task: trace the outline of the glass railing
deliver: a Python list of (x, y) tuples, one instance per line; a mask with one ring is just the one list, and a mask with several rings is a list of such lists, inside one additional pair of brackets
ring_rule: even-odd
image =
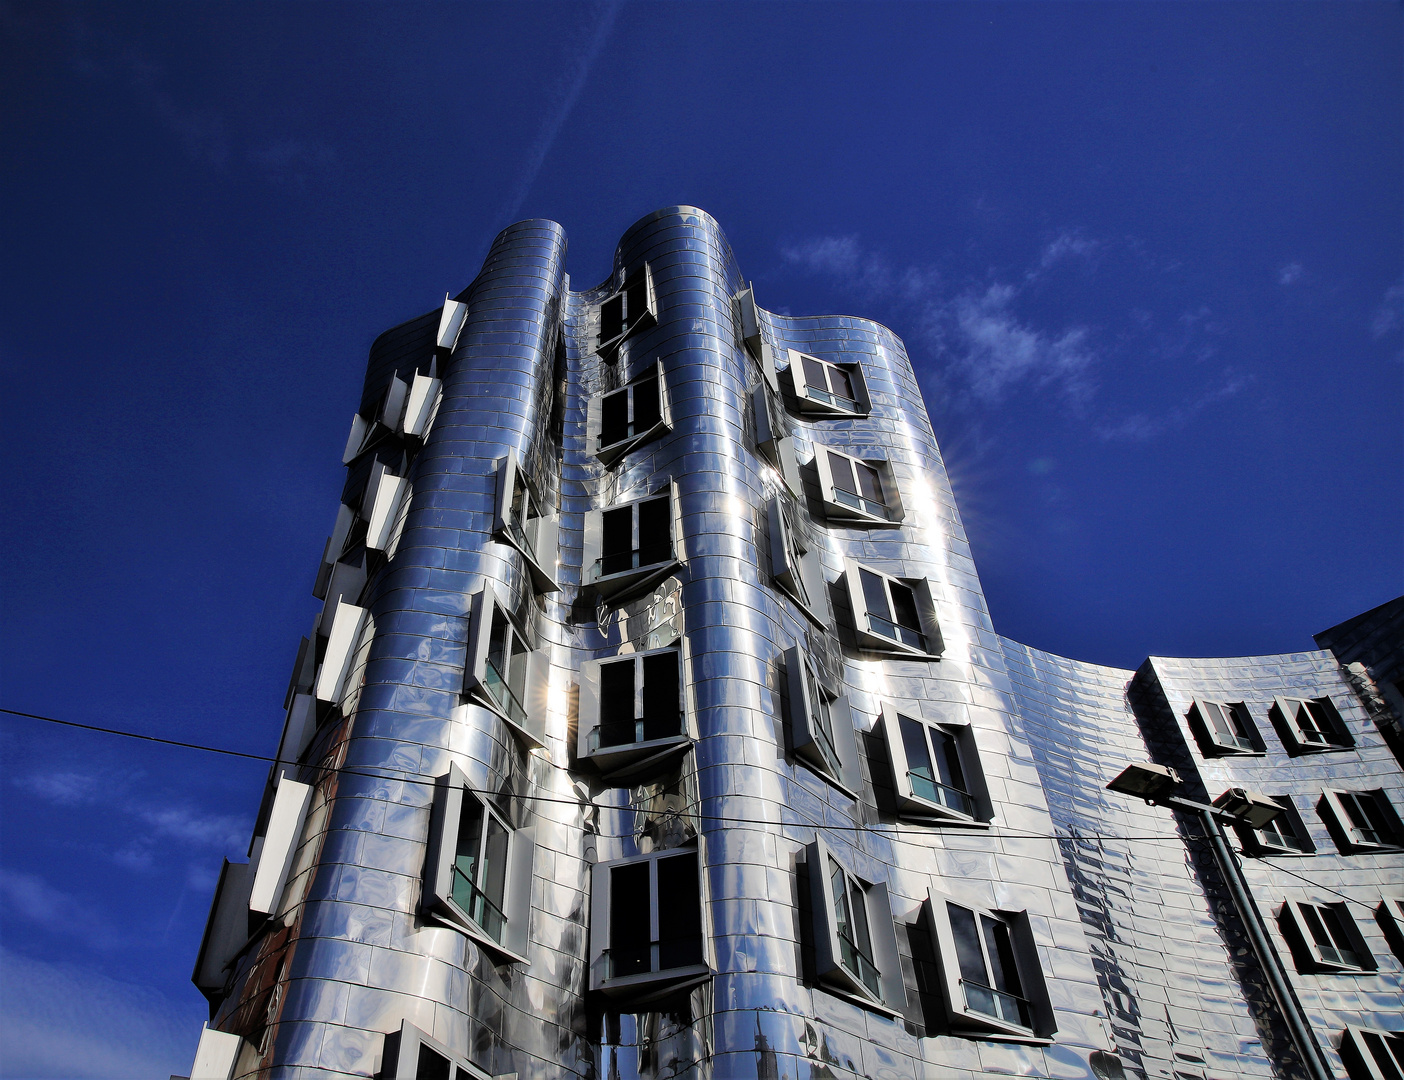
[(854, 976), (876, 997), (880, 997), (880, 984), (878, 971), (872, 962), (847, 936), (839, 934), (842, 965)]
[(591, 752), (596, 752), (603, 748), (624, 746), (644, 741), (644, 722), (641, 718), (617, 721), (603, 721), (589, 735), (588, 741)]
[(525, 726), (528, 718), (527, 712), (515, 693), (504, 679), (495, 665), (490, 660), (485, 663), (485, 681), (488, 692), (511, 720)]
[(974, 805), (972, 797), (962, 790), (941, 783), (928, 776), (915, 772), (907, 772), (914, 796), (938, 804), (963, 815), (974, 817)]
[(1361, 967), (1358, 955), (1352, 949), (1318, 944), (1318, 948), (1325, 962), (1344, 967)]
[(837, 408), (853, 412), (857, 412), (857, 403), (852, 399), (838, 395), (812, 384), (807, 384), (807, 393), (809, 397)]
[(645, 425), (635, 422), (631, 422), (624, 426), (623, 433), (606, 441), (605, 435), (601, 434), (598, 438), (598, 449), (605, 449), (646, 433), (658, 424), (658, 420)]
[(534, 560), (537, 558), (534, 541), (528, 536), (523, 526), (513, 518), (508, 520), (507, 525), (509, 534), (529, 557)]
[(836, 501), (851, 508), (875, 517), (884, 518), (888, 516), (886, 505), (874, 502), (854, 493), (836, 487), (834, 492)]
[(1019, 996), (966, 980), (962, 980), (967, 1010), (1026, 1028), (1032, 1028), (1030, 1003)]
[[(641, 549), (608, 555), (594, 561), (594, 570), (596, 579), (666, 562), (672, 556), (667, 553), (662, 553), (649, 549)], [(648, 561), (643, 560), (645, 555), (649, 556)], [(658, 558), (652, 557), (659, 554), (663, 556)]]
[(874, 633), (885, 636), (917, 649), (925, 651), (927, 647), (926, 638), (919, 632), (893, 622), (869, 610), (868, 615), (870, 628)]
[(452, 898), (456, 905), (494, 941), (501, 943), (506, 920), (504, 912), (486, 896), (468, 876), (455, 866), (453, 873)]
[(1245, 736), (1220, 731), (1216, 733), (1216, 738), (1219, 744), (1227, 748), (1249, 751), (1255, 750), (1253, 743)]
[(1262, 846), (1278, 850), (1306, 851), (1306, 842), (1294, 833), (1290, 834), (1281, 832), (1273, 828), (1259, 830), (1259, 841)]

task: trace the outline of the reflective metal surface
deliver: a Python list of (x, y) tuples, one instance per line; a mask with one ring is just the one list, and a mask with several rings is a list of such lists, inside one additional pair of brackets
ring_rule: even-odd
[[(1327, 653), (1226, 661), (1151, 660), (1135, 675), (1039, 653), (994, 634), (939, 451), (903, 343), (881, 324), (849, 317), (754, 316), (767, 354), (859, 366), (868, 415), (811, 412), (765, 385), (762, 361), (746, 346), (734, 297), (747, 287), (716, 221), (694, 207), (659, 210), (624, 234), (609, 282), (570, 292), (561, 227), (531, 220), (503, 231), (471, 286), (455, 347), (435, 364), (444, 392), (424, 445), (376, 453), (410, 478), (409, 509), (358, 603), (370, 612), (337, 715), (326, 717), (292, 776), (315, 789), (281, 904), (233, 961), (213, 1025), (246, 1038), (235, 1075), (306, 1078), (377, 1075), (387, 1035), (408, 1024), (491, 1076), (929, 1077), (1114, 1075), (1115, 1059), (1134, 1077), (1295, 1076), (1291, 1060), (1208, 863), (1170, 813), (1103, 790), (1123, 765), (1152, 757), (1213, 796), (1232, 785), (1292, 796), (1318, 845), (1301, 881), (1260, 860), (1247, 868), (1263, 909), (1332, 889), (1374, 905), (1384, 887), (1404, 885), (1399, 854), (1340, 855), (1315, 815), (1313, 791), (1334, 776), (1387, 791), (1404, 810), (1399, 772)], [(699, 847), (708, 978), (651, 1006), (589, 993), (592, 866), (689, 844)], [(525, 963), (503, 963), (458, 929), (420, 913), (434, 782), (454, 764), (536, 843)], [(692, 747), (645, 771), (608, 778), (576, 749), (581, 664), (681, 644)], [(872, 901), (881, 892), (895, 922), (906, 1006), (879, 1007), (814, 980), (805, 848), (818, 836)], [(1022, 986), (1047, 986), (1039, 1001), (985, 987), (985, 1006), (1013, 1036), (950, 1031), (929, 968), (933, 894), (1025, 928)], [(1271, 698), (1332, 696), (1357, 739), (1351, 750), (1304, 760), (1270, 747), (1263, 757), (1204, 759), (1184, 718), (1192, 697), (1249, 702), (1267, 741)], [(583, 585), (586, 513), (651, 495), (675, 483), (683, 551), (665, 577), (621, 602)], [(518, 711), (542, 714), (545, 746), (535, 750), (504, 717), (463, 695), (472, 598), (492, 585), (541, 657)], [(883, 705), (961, 737), (964, 799), (982, 813), (899, 818), (881, 717)], [(926, 587), (939, 625), (940, 659), (878, 657), (860, 650), (842, 574), (851, 563)], [(857, 799), (792, 752), (784, 653), (799, 644), (822, 684), (846, 700), (863, 762)], [(1379, 966), (1368, 975), (1302, 976), (1296, 988), (1325, 1045), (1348, 1023), (1402, 1027), (1400, 966), (1362, 911), (1357, 919)], [(889, 464), (904, 513), (879, 527), (827, 518), (811, 461), (820, 447)], [(493, 539), (497, 464), (510, 451), (558, 526), (559, 552), (536, 554), (561, 591), (539, 593), (519, 547)], [(667, 385), (669, 427), (602, 464), (589, 399), (624, 386), (658, 362)], [(385, 333), (371, 349), (363, 412), (393, 377), (423, 373), (441, 331), (439, 310)], [(817, 553), (829, 590), (803, 610), (774, 579), (766, 504), (780, 495), (802, 550)], [(599, 355), (601, 305), (647, 264), (656, 312)], [(770, 405), (769, 439), (792, 438), (806, 490), (797, 502), (757, 442), (756, 389)], [(368, 475), (364, 455), (350, 462), (348, 493)]]

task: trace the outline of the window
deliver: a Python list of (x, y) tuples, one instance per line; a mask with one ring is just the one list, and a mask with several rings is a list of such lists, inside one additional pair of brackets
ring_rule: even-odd
[(777, 469), (791, 495), (798, 497), (804, 492), (793, 437), (783, 436), (783, 429), (772, 409), (770, 395), (764, 385), (758, 385), (752, 393), (752, 404), (756, 427), (757, 448), (759, 453)]
[(1306, 902), (1290, 901), (1283, 904), (1279, 917), (1283, 931), (1291, 946), (1299, 971), (1356, 971), (1373, 970), (1376, 966), (1344, 903), (1318, 904)]
[(1392, 849), (1404, 845), (1404, 829), (1383, 790), (1360, 791), (1328, 790), (1323, 793), (1319, 806), (1324, 820), (1342, 850)]
[(249, 904), (252, 882), (251, 865), (246, 863), (232, 863), (226, 858), (223, 863), (198, 953), (192, 980), (213, 1005), (224, 999), (229, 973), (227, 967), (248, 941)]
[(1254, 855), (1310, 855), (1315, 853), (1315, 846), (1290, 797), (1282, 796), (1268, 796), (1284, 810), (1265, 826), (1256, 830), (1246, 825), (1235, 825), (1236, 830), (1246, 850)]
[(710, 977), (699, 852), (696, 848), (664, 850), (642, 856), (598, 864), (592, 870), (590, 988), (614, 998), (639, 1003), (698, 984)]
[(988, 822), (992, 816), (971, 729), (968, 724), (932, 723), (899, 711), (891, 703), (883, 702), (880, 722), (889, 752), (899, 813), (903, 816), (931, 823), (979, 824)]
[(821, 446), (816, 446), (815, 464), (826, 514), (829, 518), (866, 524), (898, 524), (903, 520), (904, 511), (890, 464), (884, 460), (860, 460)]
[(233, 1076), (240, 1054), (246, 1043), (243, 1038), (205, 1025), (201, 1033), (190, 1075), (193, 1080), (230, 1080)]
[(741, 335), (745, 346), (760, 363), (763, 376), (772, 391), (779, 391), (779, 385), (775, 369), (772, 351), (764, 339), (759, 311), (753, 297), (753, 286), (748, 284), (748, 287), (737, 295), (738, 319)]
[(470, 789), (465, 774), (457, 765), (451, 765), (448, 773), (436, 780), (430, 825), (425, 884), (421, 902), (423, 912), (455, 926), (492, 951), (502, 961), (528, 963), (525, 959), (534, 855), (534, 835), (531, 829), (514, 829), (499, 808), (480, 792)]
[(545, 658), (534, 652), (493, 589), (489, 585), (473, 597), (470, 609), (470, 623), (464, 685), (465, 695), (490, 709), (505, 720), (529, 749), (544, 746), (544, 710), (537, 699), (542, 679), (537, 669), (545, 669)]
[(865, 416), (871, 409), (859, 363), (837, 364), (791, 349), (788, 353), (790, 382), (801, 412), (817, 416), (846, 417)]
[(434, 346), (443, 353), (450, 353), (454, 350), (468, 311), (468, 305), (462, 302), (454, 301), (447, 294), (442, 310)]
[(1352, 1026), (1344, 1031), (1340, 1048), (1341, 1056), (1351, 1080), (1404, 1080), (1404, 1032), (1379, 1030)]
[[(364, 608), (338, 601), (327, 631), (327, 642), (323, 659), (315, 681), (315, 695), (317, 699), (335, 705), (341, 702), (352, 660), (366, 623), (367, 612)], [(321, 625), (326, 628), (328, 621), (324, 613)]]
[(1223, 703), (1194, 699), (1186, 716), (1193, 733), (1203, 752), (1208, 756), (1218, 756), (1259, 753), (1260, 749), (1247, 706), (1243, 703)]
[(815, 956), (815, 975), (823, 985), (863, 1004), (882, 1007), (884, 1011), (901, 1012), (907, 1004), (891, 910), (885, 883), (865, 883), (846, 868), (835, 856), (821, 837), (807, 847), (806, 865), (809, 882)]
[(580, 675), (578, 734), (578, 757), (593, 761), (609, 779), (635, 778), (686, 751), (691, 744), (681, 649), (675, 646), (604, 660), (587, 661), (582, 665)]
[(1396, 895), (1383, 897), (1375, 913), (1376, 920), (1396, 956), (1404, 961), (1404, 896)]
[(788, 692), (791, 747), (796, 756), (822, 775), (855, 797), (862, 785), (856, 738), (847, 697), (834, 694), (822, 684), (810, 660), (797, 644), (786, 652), (785, 661)]
[(603, 302), (600, 309), (600, 331), (598, 352), (608, 357), (614, 353), (621, 342), (636, 330), (656, 323), (658, 309), (651, 268), (647, 263), (626, 278), (621, 290)]
[(290, 780), (284, 772), (277, 780), (272, 807), (262, 836), (255, 841), (255, 853), (251, 863), (253, 877), (249, 897), (249, 911), (256, 915), (275, 915), (296, 853), (312, 794), (311, 786)]
[(522, 554), (537, 592), (556, 592), (560, 589), (553, 575), (557, 559), (557, 520), (555, 514), (543, 512), (532, 484), (520, 467), (515, 450), (510, 452), (497, 462), (497, 481), (493, 537), (508, 544)]
[(401, 510), (410, 494), (410, 481), (406, 478), (395, 476), (378, 464), (373, 472), (363, 505), (367, 507), (366, 515), (367, 523), (365, 545), (368, 550), (388, 552), (391, 548), (391, 539)]
[(637, 446), (671, 429), (672, 419), (665, 378), (661, 361), (655, 361), (626, 386), (590, 400), (587, 429), (598, 432), (596, 452), (603, 465), (610, 466)]
[(930, 913), (937, 943), (939, 976), (947, 1023), (952, 1030), (1046, 1037), (1053, 1035), (1055, 1026), (1027, 912), (989, 911), (956, 902), (933, 891), (930, 896)]
[(791, 505), (783, 496), (776, 494), (768, 503), (768, 525), (772, 575), (777, 583), (798, 605), (811, 622), (822, 628), (827, 624), (823, 614), (826, 609), (827, 584), (824, 579), (818, 552), (803, 546), (789, 516)]
[(1270, 711), (1270, 717), (1288, 752), (1293, 755), (1350, 748), (1354, 742), (1331, 698), (1303, 699), (1275, 698)]
[(424, 374), (416, 373), (408, 393), (402, 425), (403, 434), (426, 439), (440, 400), (442, 385), (439, 379)]
[(937, 658), (943, 647), (928, 583), (923, 579), (898, 579), (848, 561), (845, 571), (846, 588), (854, 617), (857, 645), (863, 651), (928, 658)]
[(584, 553), (585, 580), (602, 597), (620, 599), (663, 578), (683, 559), (677, 485), (670, 484), (651, 496), (604, 510), (590, 511), (585, 518)]
[(381, 1060), (381, 1071), (377, 1075), (386, 1080), (489, 1080), (489, 1074), (430, 1037), (409, 1021), (403, 1021), (400, 1030), (386, 1035)]

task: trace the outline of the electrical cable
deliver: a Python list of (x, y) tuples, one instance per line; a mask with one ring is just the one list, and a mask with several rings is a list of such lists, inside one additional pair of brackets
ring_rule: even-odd
[[(120, 729), (82, 723), (0, 707), (0, 713), (88, 731), (187, 749), (264, 762), (299, 764), (271, 756), (132, 732)], [(698, 820), (723, 824), (810, 828), (836, 832), (876, 833), (896, 838), (901, 835), (889, 831), (890, 825), (859, 825), (853, 826), (779, 821), (694, 813), (687, 815)], [(1178, 836), (1119, 836), (1085, 833), (1051, 834), (996, 831), (988, 835), (1014, 839), (1129, 841), (1181, 841)], [(393, 770), (374, 772), (342, 766), (333, 767), (310, 764), (306, 767), (329, 773), (386, 780), (434, 788), (435, 780)], [(535, 794), (514, 793), (506, 793), (509, 798), (566, 806), (587, 811), (641, 812), (646, 808), (631, 805), (621, 806)], [(614, 834), (591, 831), (591, 835), (612, 839), (632, 838), (636, 833)], [(476, 794), (495, 797), (503, 793), (482, 789), (471, 789)], [(1191, 834), (1184, 839), (1203, 839)], [(983, 831), (973, 831), (968, 835), (981, 835)]]

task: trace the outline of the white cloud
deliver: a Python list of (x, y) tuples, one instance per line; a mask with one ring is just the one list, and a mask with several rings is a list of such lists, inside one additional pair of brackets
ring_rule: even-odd
[(175, 1002), (144, 986), (114, 980), (92, 970), (34, 959), (0, 948), (0, 1077), (39, 1080), (120, 1080), (188, 1073), (204, 1016), (203, 1004), (192, 991), (189, 1002)]
[(1074, 231), (1065, 230), (1043, 247), (1037, 266), (1028, 272), (1027, 277), (1032, 279), (1046, 272), (1059, 263), (1075, 259), (1088, 259), (1098, 252), (1102, 245), (1098, 241), (1089, 239)]
[(1404, 326), (1404, 278), (1401, 281), (1389, 287), (1384, 294), (1383, 300), (1372, 321), (1372, 333), (1375, 339), (1379, 339)]
[(114, 948), (122, 944), (122, 938), (103, 914), (70, 894), (54, 887), (37, 875), (0, 868), (0, 908), (8, 918), (16, 915), (59, 935), (84, 941), (90, 946), (102, 950)]
[(812, 272), (829, 274), (833, 276), (846, 276), (852, 274), (859, 266), (861, 253), (856, 236), (840, 237), (818, 237), (796, 244), (782, 245), (781, 254), (785, 261), (799, 265)]
[(1289, 286), (1301, 279), (1304, 273), (1304, 267), (1300, 262), (1294, 261), (1286, 264), (1278, 269), (1278, 283), (1283, 286)]
[(85, 774), (64, 771), (35, 774), (15, 779), (16, 785), (49, 802), (65, 806), (78, 806), (92, 801), (98, 788), (97, 778)]

